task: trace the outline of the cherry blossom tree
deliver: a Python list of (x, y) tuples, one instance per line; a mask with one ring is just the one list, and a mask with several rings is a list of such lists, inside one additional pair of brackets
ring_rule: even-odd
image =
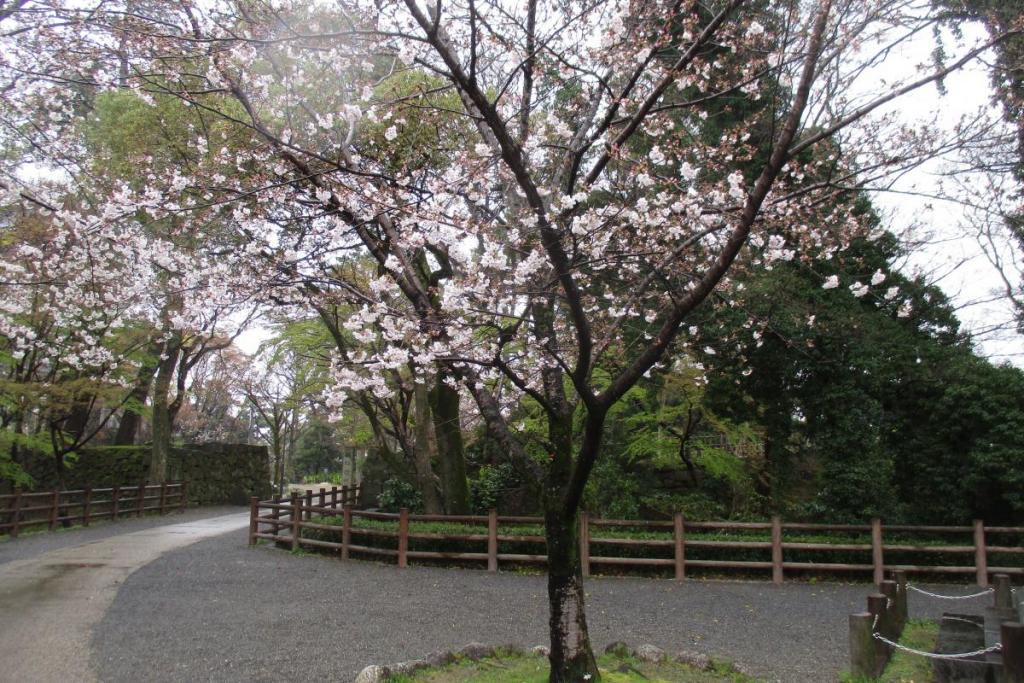
[[(547, 542), (552, 682), (598, 679), (588, 633), (575, 518), (586, 483), (599, 456), (608, 412), (644, 375), (656, 371), (696, 334), (686, 322), (713, 295), (728, 300), (738, 272), (786, 260), (833, 255), (872, 231), (850, 202), (839, 201), (868, 178), (878, 179), (927, 157), (941, 144), (931, 131), (900, 127), (888, 105), (960, 68), (1021, 28), (1014, 25), (982, 45), (966, 45), (946, 61), (866, 89), (857, 84), (909, 36), (930, 29), (939, 19), (929, 3), (906, 0), (826, 0), (772, 4), (740, 0), (576, 3), (390, 0), (322, 5), (299, 2), (140, 2), (85, 7), (57, 2), (28, 3), (9, 17), (4, 62), (31, 80), (2, 95), (7, 118), (28, 117), (23, 101), (44, 101), (57, 115), (41, 130), (63, 141), (62, 119), (75, 117), (72, 85), (82, 79), (78, 68), (61, 66), (70, 53), (95, 56), (88, 87), (133, 89), (143, 101), (172, 96), (249, 134), (244, 147), (226, 144), (226, 134), (197, 130), (189, 145), (202, 151), (203, 164), (148, 170), (144, 187), (127, 189), (95, 206), (104, 226), (121, 224), (125, 207), (145, 207), (149, 221), (186, 213), (190, 226), (231, 226), (219, 254), (245, 272), (267, 274), (265, 291), (286, 306), (341, 300), (353, 310), (341, 327), (376, 342), (376, 349), (337, 360), (332, 404), (340, 410), (351, 391), (388, 391), (387, 373), (416, 364), (435, 378), (435, 412), (452, 431), (438, 434), (439, 447), (456, 448), (461, 392), (469, 393), (494, 439), (541, 483)], [(548, 457), (530, 458), (510, 419), (510, 408), (526, 401), (545, 415)], [(353, 258), (372, 258), (376, 271), (369, 281), (340, 282), (327, 293), (317, 280), (335, 264)], [(824, 283), (864, 296), (884, 282)]]

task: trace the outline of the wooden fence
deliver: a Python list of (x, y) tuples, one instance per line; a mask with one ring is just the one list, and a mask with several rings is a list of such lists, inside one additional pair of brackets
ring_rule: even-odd
[[(593, 565), (641, 568), (660, 567), (673, 570), (676, 579), (683, 579), (692, 568), (720, 571), (770, 572), (773, 583), (781, 583), (788, 572), (867, 574), (879, 585), (888, 570), (901, 570), (909, 573), (973, 575), (979, 585), (988, 586), (990, 573), (1024, 575), (1024, 567), (988, 566), (988, 555), (1015, 556), (1024, 555), (1021, 545), (991, 544), (987, 539), (1024, 536), (1024, 527), (987, 527), (979, 520), (972, 526), (955, 527), (884, 525), (877, 518), (868, 525), (836, 525), (782, 522), (778, 516), (767, 522), (717, 522), (685, 520), (680, 513), (668, 521), (603, 520), (582, 513), (579, 522), (583, 575), (589, 575)], [(375, 556), (394, 557), (399, 567), (407, 566), (409, 559), (477, 562), (496, 572), (500, 563), (546, 563), (544, 536), (499, 533), (499, 525), (543, 525), (543, 518), (499, 516), (493, 510), (485, 516), (415, 515), (403, 510), (398, 514), (355, 510), (351, 504), (339, 501), (336, 492), (327, 503), (323, 488), (317, 497), (309, 490), (304, 497), (263, 501), (253, 498), (249, 542), (266, 539), (290, 544), (292, 548), (307, 546), (331, 549), (347, 559), (352, 552)], [(486, 533), (454, 534), (410, 531), (409, 522), (438, 522), (486, 527)], [(973, 564), (886, 563), (886, 555), (898, 553), (903, 557), (969, 556)], [(816, 555), (839, 552), (863, 554), (865, 562), (847, 563), (786, 559), (787, 554)], [(805, 542), (791, 539), (793, 534), (858, 534), (870, 537), (870, 542)], [(410, 549), (410, 541), (455, 542), (479, 547), (479, 551), (446, 552)], [(763, 559), (745, 560), (693, 558), (694, 551), (744, 550), (763, 554)], [(591, 531), (599, 528), (661, 533), (664, 538), (616, 538), (595, 536)], [(928, 536), (968, 536), (973, 542), (969, 544), (931, 544), (906, 540), (909, 534)], [(713, 533), (764, 534), (771, 540), (710, 540), (692, 535)], [(593, 552), (606, 548), (652, 551), (650, 556), (615, 556)], [(352, 521), (361, 519), (396, 522), (397, 528), (361, 528)], [(537, 546), (537, 553), (498, 552), (502, 543)], [(337, 516), (341, 505), (342, 524), (313, 522), (313, 517)], [(335, 538), (341, 541), (303, 537), (304, 530)], [(887, 536), (899, 534), (901, 540), (886, 541)], [(342, 501), (354, 502), (354, 497), (344, 496)]]
[(87, 526), (94, 520), (107, 518), (112, 519), (129, 516), (141, 516), (144, 512), (159, 511), (160, 515), (174, 509), (185, 508), (187, 491), (185, 482), (169, 482), (160, 484), (104, 488), (41, 492), (22, 492), (0, 495), (0, 516), (5, 513), (5, 522), (0, 524), (0, 533), (7, 533), (12, 537), (17, 537), (23, 528), (45, 525), (52, 531), (59, 525), (68, 525), (79, 522)]

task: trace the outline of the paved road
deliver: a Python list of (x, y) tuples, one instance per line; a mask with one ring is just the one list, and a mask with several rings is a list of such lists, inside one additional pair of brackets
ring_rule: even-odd
[[(349, 681), (367, 664), (399, 661), (477, 641), (528, 646), (545, 642), (547, 615), (545, 580), (543, 576), (420, 567), (399, 570), (395, 566), (286, 553), (269, 547), (249, 548), (245, 545), (246, 512), (197, 521), (204, 512), (192, 511), (161, 526), (135, 531), (132, 523), (24, 539), (0, 545), (0, 681), (221, 682), (300, 680)], [(795, 683), (834, 681), (846, 663), (847, 613), (861, 610), (868, 585), (697, 581), (593, 577), (587, 584), (591, 634), (597, 648), (619, 638), (633, 644), (649, 642), (670, 650), (695, 650), (739, 662), (768, 680)], [(911, 594), (911, 614), (934, 617), (943, 606)]]
[[(120, 584), (133, 572), (173, 549), (248, 525), (248, 512), (164, 525), (89, 541), (74, 532), (65, 533), (60, 541), (34, 542), (30, 539), (8, 542), (7, 555), (31, 555), (0, 564), (0, 679), (22, 683), (68, 681), (89, 683), (98, 679), (91, 665), (89, 640), (92, 629), (113, 603)], [(147, 679), (136, 674), (122, 680), (138, 681)], [(58, 549), (46, 550), (48, 544), (64, 545)], [(105, 531), (117, 532), (116, 524)]]
[[(393, 566), (366, 562), (347, 562), (315, 555), (296, 556), (268, 547), (246, 548), (244, 532), (236, 532), (171, 552), (127, 578), (109, 612), (93, 632), (95, 666), (103, 681), (137, 681), (142, 669), (147, 681), (351, 681), (364, 665), (405, 660), (474, 642), (530, 646), (546, 642), (547, 613), (545, 579), (539, 576), (421, 567), (400, 570)], [(595, 578), (587, 581), (589, 622), (595, 645), (601, 647), (620, 638), (634, 645), (647, 642), (669, 649), (698, 650), (742, 663), (769, 680), (799, 683), (835, 681), (847, 658), (847, 614), (862, 610), (868, 585), (695, 581)], [(913, 615), (921, 615), (926, 608), (912, 598)]]

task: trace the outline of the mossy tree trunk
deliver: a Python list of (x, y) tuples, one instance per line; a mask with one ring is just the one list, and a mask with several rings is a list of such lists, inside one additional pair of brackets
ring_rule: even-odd
[(152, 413), (152, 451), (148, 479), (152, 483), (161, 483), (166, 480), (167, 466), (171, 444), (172, 418), (168, 396), (177, 365), (180, 352), (180, 344), (173, 339), (166, 342), (157, 370), (154, 382)]
[(426, 383), (414, 383), (414, 425), (415, 433), (414, 464), (424, 506), (424, 511), (428, 514), (439, 514), (444, 512), (442, 501), (438, 491), (432, 463), (437, 457), (437, 444), (433, 430), (428, 390)]
[(469, 490), (466, 471), (464, 446), (461, 429), (460, 410), (460, 395), (458, 390), (451, 387), (444, 381), (444, 375), (439, 374), (430, 393), (430, 405), (433, 416), (434, 431), (436, 436), (441, 475), (441, 483), (445, 512), (449, 514), (470, 514)]

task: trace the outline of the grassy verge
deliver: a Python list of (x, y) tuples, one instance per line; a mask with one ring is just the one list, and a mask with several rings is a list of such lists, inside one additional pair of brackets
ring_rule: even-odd
[[(389, 683), (546, 683), (548, 679), (548, 662), (546, 657), (500, 653), (494, 657), (473, 661), (464, 659), (445, 667), (425, 669), (410, 675), (397, 675), (390, 678)], [(708, 670), (701, 670), (682, 664), (671, 662), (656, 664), (642, 662), (631, 657), (622, 658), (612, 655), (604, 655), (598, 659), (602, 683), (735, 683), (756, 683), (756, 679), (737, 672), (728, 664), (716, 663)]]
[[(876, 679), (872, 678), (854, 677), (848, 674), (842, 678), (842, 683), (931, 683), (934, 679), (931, 659), (897, 650), (894, 654), (881, 677)], [(926, 652), (934, 651), (937, 642), (939, 629), (938, 623), (932, 620), (912, 619), (907, 622), (899, 641), (903, 646)]]

